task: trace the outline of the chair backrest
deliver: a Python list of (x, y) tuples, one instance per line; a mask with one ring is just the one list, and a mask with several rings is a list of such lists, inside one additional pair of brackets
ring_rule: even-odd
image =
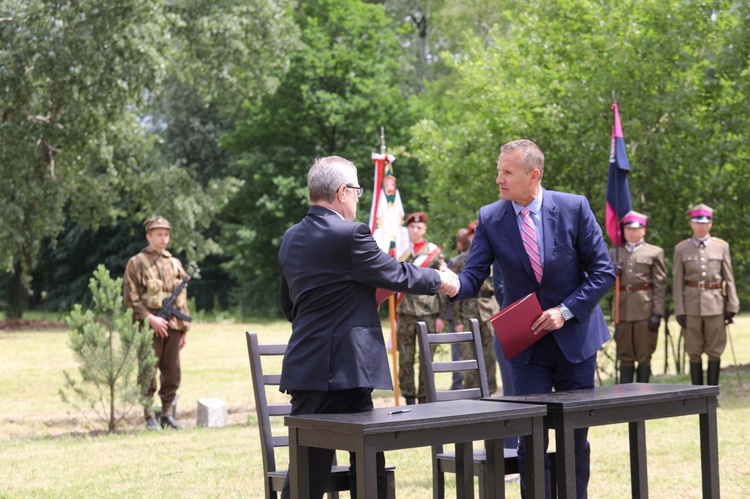
[(268, 361), (270, 356), (283, 357), (286, 349), (286, 344), (273, 344), (259, 345), (256, 332), (246, 332), (248, 351), (255, 401), (263, 458), (263, 462), (265, 473), (277, 471), (274, 451), (275, 447), (285, 447), (289, 445), (288, 432), (280, 435), (274, 435), (272, 431), (271, 418), (289, 415), (291, 411), (291, 403), (268, 405), (266, 386), (280, 386), (280, 373), (268, 374), (264, 373), (263, 366), (263, 358), (266, 357)]
[[(424, 381), (426, 402), (468, 399), (477, 399), (490, 396), (485, 365), (478, 319), (470, 318), (471, 332), (454, 332), (429, 334), (425, 322), (418, 322), (420, 349), (420, 368)], [(435, 373), (451, 373), (459, 372), (475, 371), (477, 380), (479, 380), (479, 387), (467, 389), (449, 390), (438, 390), (436, 384)], [(465, 344), (470, 346), (472, 358), (437, 362), (433, 358), (431, 347), (442, 344), (450, 346), (454, 344)]]

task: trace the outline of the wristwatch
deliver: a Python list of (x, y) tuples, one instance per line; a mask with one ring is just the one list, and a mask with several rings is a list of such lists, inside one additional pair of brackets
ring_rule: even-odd
[(572, 312), (563, 304), (562, 303), (558, 305), (558, 309), (559, 309), (565, 321), (566, 321), (572, 318), (573, 316)]

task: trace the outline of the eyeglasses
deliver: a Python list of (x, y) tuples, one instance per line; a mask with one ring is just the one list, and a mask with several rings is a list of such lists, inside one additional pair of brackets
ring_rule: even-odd
[(362, 196), (364, 192), (364, 188), (363, 187), (350, 185), (346, 184), (345, 187), (356, 191), (356, 196), (358, 199)]

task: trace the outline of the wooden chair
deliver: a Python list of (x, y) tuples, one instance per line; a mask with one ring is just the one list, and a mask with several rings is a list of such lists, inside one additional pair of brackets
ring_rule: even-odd
[[(488, 385), (478, 320), (471, 318), (471, 332), (454, 332), (429, 334), (425, 322), (418, 322), (420, 347), (420, 367), (424, 380), (426, 401), (430, 402), (469, 399), (477, 399), (491, 396)], [(434, 446), (432, 451), (433, 465), (433, 499), (443, 499), (445, 494), (445, 473), (456, 473), (455, 452), (444, 452), (442, 446)], [(453, 390), (438, 390), (436, 386), (435, 373), (465, 372), (474, 370), (480, 385), (476, 388)], [(470, 346), (472, 358), (455, 361), (436, 362), (429, 353), (433, 346), (444, 344), (449, 346), (462, 343)], [(473, 471), (479, 482), (479, 498), (492, 497), (495, 491), (489, 490), (485, 477), (489, 472), (486, 457), (486, 452), (483, 448), (474, 450)], [(519, 473), (517, 450), (505, 448), (504, 453), (504, 467), (506, 475)], [(553, 461), (551, 470), (554, 470), (554, 453), (549, 452), (550, 457)], [(553, 474), (550, 483), (555, 484)], [(553, 486), (553, 498), (555, 493)]]
[[(282, 434), (279, 425), (275, 426), (280, 429), (274, 434), (271, 422), (273, 417), (275, 421), (283, 421), (283, 416), (289, 415), (291, 411), (291, 403), (268, 404), (266, 387), (278, 389), (280, 382), (280, 373), (266, 374), (263, 367), (264, 361), (274, 357), (280, 360), (284, 355), (286, 348), (286, 344), (273, 344), (259, 345), (257, 336), (255, 332), (247, 332), (246, 336), (260, 438), (263, 461), (265, 495), (266, 499), (276, 499), (281, 491), (287, 474), (287, 469), (277, 469), (275, 449), (279, 447), (288, 447), (289, 443), (288, 432)], [(327, 490), (328, 498), (337, 499), (339, 491), (349, 491), (348, 466), (337, 466), (335, 460)], [(395, 498), (395, 473), (393, 467), (387, 467), (386, 472), (389, 499)]]

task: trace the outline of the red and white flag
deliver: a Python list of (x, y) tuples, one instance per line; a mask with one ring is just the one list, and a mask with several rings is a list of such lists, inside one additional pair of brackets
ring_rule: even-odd
[(370, 226), (373, 236), (381, 249), (395, 258), (404, 253), (409, 247), (408, 231), (403, 226), (404, 211), (400, 195), (396, 186), (396, 179), (393, 174), (392, 163), (395, 159), (394, 155), (373, 153), (372, 158), (375, 164), (375, 171), (374, 192), (370, 218)]

